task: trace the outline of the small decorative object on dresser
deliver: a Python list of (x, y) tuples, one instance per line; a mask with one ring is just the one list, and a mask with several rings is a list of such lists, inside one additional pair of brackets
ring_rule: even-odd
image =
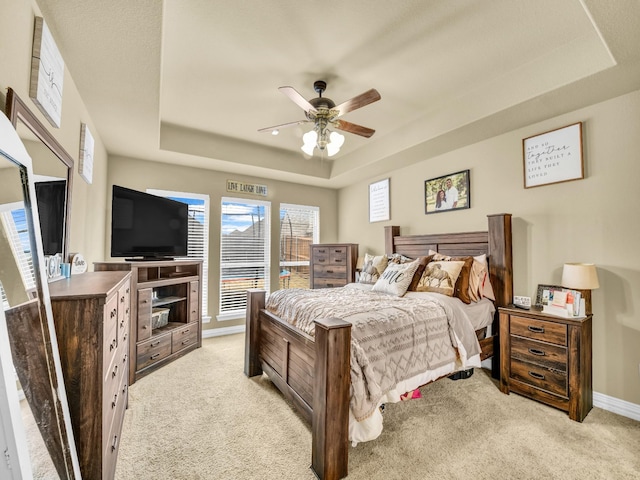
[(511, 307), (499, 307), (500, 335), (500, 390), (505, 393), (515, 392), (567, 412), (571, 419), (582, 422), (593, 406), (592, 391), (592, 316), (589, 302), (589, 309), (584, 317), (561, 317), (543, 313), (541, 307), (535, 307), (528, 311)]
[(310, 288), (323, 288), (340, 287), (355, 282), (355, 274), (358, 255), (358, 244), (353, 244), (346, 243), (342, 244), (311, 244), (311, 251), (310, 280)]

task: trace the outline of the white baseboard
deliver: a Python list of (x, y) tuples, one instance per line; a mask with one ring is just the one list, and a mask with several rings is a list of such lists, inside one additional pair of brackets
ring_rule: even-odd
[(593, 406), (639, 421), (640, 421), (640, 405), (629, 402), (602, 394), (597, 392), (593, 392)]
[[(602, 394), (597, 392), (593, 392), (593, 406), (639, 421), (640, 421), (640, 405), (629, 402)], [(213, 329), (203, 330), (203, 338), (209, 338), (226, 335), (241, 333), (245, 331), (245, 325), (238, 325), (238, 326)], [(482, 362), (482, 367), (491, 370), (492, 363), (492, 359), (490, 358)]]
[(245, 332), (245, 325), (236, 325), (238, 326), (225, 327), (213, 329), (204, 329), (202, 335), (203, 339), (221, 336), (234, 334), (241, 333)]

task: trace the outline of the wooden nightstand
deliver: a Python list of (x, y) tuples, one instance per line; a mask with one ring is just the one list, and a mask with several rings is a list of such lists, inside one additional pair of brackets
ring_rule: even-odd
[(311, 251), (310, 274), (310, 289), (323, 288), (340, 287), (355, 281), (355, 270), (358, 253), (358, 244), (314, 244), (310, 245)]
[(541, 309), (524, 310), (513, 307), (499, 307), (500, 329), (500, 389), (504, 393), (514, 392), (568, 412), (569, 418), (580, 422), (584, 419), (593, 406), (592, 391), (592, 316), (565, 318), (542, 313)]

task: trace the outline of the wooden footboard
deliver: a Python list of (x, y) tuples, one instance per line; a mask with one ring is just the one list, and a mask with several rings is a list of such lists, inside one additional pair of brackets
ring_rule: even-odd
[(350, 346), (351, 324), (339, 319), (323, 319), (315, 322), (315, 339), (297, 330), (265, 310), (265, 292), (261, 290), (247, 290), (247, 315), (245, 345), (245, 374), (250, 377), (266, 373), (279, 390), (290, 400), (312, 425), (312, 468), (318, 478), (326, 480), (337, 480), (346, 476), (348, 467), (348, 419), (350, 376)]

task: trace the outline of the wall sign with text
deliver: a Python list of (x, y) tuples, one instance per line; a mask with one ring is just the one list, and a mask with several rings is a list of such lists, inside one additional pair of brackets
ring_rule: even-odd
[(30, 90), (29, 95), (48, 120), (54, 127), (59, 128), (61, 120), (62, 96), (65, 64), (52, 35), (42, 17), (36, 17), (32, 55)]
[(580, 179), (584, 178), (584, 172), (582, 148), (582, 122), (523, 139), (524, 179), (525, 188)]
[(243, 193), (263, 196), (267, 196), (268, 192), (267, 186), (258, 184), (250, 184), (231, 180), (227, 180), (226, 188), (227, 192), (238, 193)]
[(369, 221), (374, 222), (390, 220), (389, 189), (389, 178), (368, 185), (369, 187)]

